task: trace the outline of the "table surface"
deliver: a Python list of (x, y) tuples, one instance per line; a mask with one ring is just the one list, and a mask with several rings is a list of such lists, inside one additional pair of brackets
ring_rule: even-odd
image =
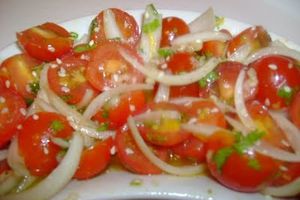
[(125, 9), (139, 9), (143, 8), (150, 3), (154, 3), (156, 7), (162, 9), (185, 10), (197, 11), (202, 12), (210, 6), (214, 8), (217, 15), (229, 17), (247, 23), (257, 25), (263, 25), (267, 30), (271, 31), (300, 44), (300, 0), (253, 0), (249, 1), (241, 0), (228, 0), (224, 1), (216, 0), (186, 0), (182, 1), (172, 0), (87, 0), (24, 0), (0, 0), (0, 25), (1, 29), (0, 40), (0, 50), (16, 40), (15, 33), (32, 26), (40, 24), (47, 21), (60, 22), (85, 16), (97, 14), (102, 9), (110, 7), (117, 7)]

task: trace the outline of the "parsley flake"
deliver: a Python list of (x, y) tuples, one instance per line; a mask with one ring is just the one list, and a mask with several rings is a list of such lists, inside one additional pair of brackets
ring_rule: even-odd
[(50, 127), (54, 132), (58, 132), (63, 130), (64, 129), (64, 125), (61, 121), (57, 120), (54, 120), (54, 122), (53, 120), (50, 126)]
[(213, 160), (216, 164), (218, 170), (221, 171), (221, 170), (227, 159), (233, 152), (233, 148), (231, 147), (226, 147), (219, 149), (214, 155)]
[(143, 25), (142, 28), (143, 32), (146, 33), (151, 33), (155, 31), (156, 31), (157, 28), (160, 27), (161, 24), (159, 19), (153, 19), (152, 21), (148, 23)]
[(218, 73), (215, 71), (211, 71), (211, 72), (206, 75), (206, 76), (199, 80), (199, 82), (198, 82), (201, 88), (205, 88), (208, 84), (215, 82), (219, 77)]

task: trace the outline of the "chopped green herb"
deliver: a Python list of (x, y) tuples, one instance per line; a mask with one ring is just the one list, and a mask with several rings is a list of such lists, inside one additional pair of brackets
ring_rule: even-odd
[(30, 98), (25, 98), (25, 102), (28, 107), (32, 104), (34, 100)]
[(74, 32), (70, 32), (70, 35), (72, 40), (76, 40), (78, 37), (79, 36), (78, 33)]
[(208, 84), (215, 82), (219, 77), (218, 73), (215, 71), (211, 71), (211, 72), (206, 75), (206, 76), (199, 80), (199, 82), (198, 82), (201, 88), (205, 88)]
[(213, 161), (216, 163), (217, 167), (217, 168), (220, 172), (227, 159), (233, 152), (234, 151), (232, 147), (225, 147), (220, 149), (214, 154), (213, 159)]
[(88, 44), (82, 44), (74, 47), (74, 52), (76, 53), (80, 53), (85, 52), (91, 50), (95, 48), (95, 45), (92, 45), (92, 46)]
[(33, 83), (29, 83), (30, 91), (34, 94), (36, 95), (38, 92), (40, 88), (39, 82), (31, 82)]
[(140, 186), (144, 183), (143, 182), (141, 179), (135, 178), (137, 179), (133, 179), (130, 183), (130, 186)]
[(224, 24), (225, 18), (221, 16), (215, 16), (215, 25), (217, 29), (221, 29), (219, 28)]
[(288, 105), (291, 101), (294, 93), (294, 90), (288, 86), (281, 86), (283, 87), (279, 88), (277, 95), (282, 98), (285, 99), (285, 100)]
[(91, 23), (90, 26), (89, 33), (92, 34), (96, 31), (95, 30), (98, 26), (97, 18), (94, 18)]
[(158, 49), (158, 51), (159, 56), (160, 56), (164, 58), (166, 58), (170, 56), (174, 53), (173, 50), (166, 48), (162, 48)]
[(261, 168), (261, 166), (258, 160), (256, 159), (250, 159), (248, 162), (248, 166), (256, 170), (260, 170)]
[(237, 133), (236, 138), (236, 142), (233, 146), (234, 149), (240, 154), (244, 153), (248, 148), (252, 146), (260, 139), (265, 135), (265, 132), (256, 130), (251, 132), (245, 136), (244, 137), (241, 133)]
[(52, 122), (50, 126), (50, 127), (53, 131), (58, 132), (64, 129), (64, 125), (61, 121), (57, 120), (56, 120), (52, 121)]
[(143, 24), (142, 29), (144, 33), (151, 33), (155, 31), (161, 24), (159, 19), (153, 19), (152, 21), (146, 24)]
[(105, 119), (108, 119), (109, 118), (109, 114), (108, 110), (104, 109), (102, 113), (102, 117)]
[(106, 122), (102, 122), (101, 124), (100, 122), (99, 128), (98, 126), (97, 131), (104, 131), (108, 130), (109, 126), (110, 125)]

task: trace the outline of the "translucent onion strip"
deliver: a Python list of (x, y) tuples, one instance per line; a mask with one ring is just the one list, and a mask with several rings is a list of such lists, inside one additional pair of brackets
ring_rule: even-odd
[(148, 111), (138, 115), (134, 116), (134, 119), (137, 121), (143, 122), (147, 120), (160, 120), (162, 118), (176, 119), (180, 119), (181, 118), (181, 114), (177, 111), (173, 110), (160, 110), (156, 111)]
[(283, 131), (287, 138), (291, 146), (292, 146), (296, 153), (300, 155), (300, 130), (291, 122), (287, 119), (284, 115), (277, 112), (272, 111), (268, 113), (271, 115), (271, 116), (276, 122)]
[(114, 13), (111, 9), (107, 9), (103, 11), (104, 30), (106, 38), (109, 39), (114, 39), (118, 38), (122, 40), (124, 40), (124, 37), (122, 33), (119, 28), (118, 23), (117, 25), (116, 19)]
[(90, 89), (86, 89), (85, 93), (80, 102), (76, 104), (77, 108), (82, 108), (88, 105), (91, 100), (92, 100), (94, 95), (94, 91)]
[(146, 67), (142, 65), (133, 57), (124, 51), (120, 49), (120, 54), (130, 63), (132, 64), (134, 68), (135, 68), (146, 76), (154, 80), (167, 85), (184, 85), (196, 82), (197, 81), (204, 77), (216, 67), (219, 62), (220, 61), (216, 58), (212, 58), (205, 63), (205, 64), (190, 72), (182, 74), (174, 75), (170, 75), (165, 73), (164, 71), (156, 69), (155, 67)]
[(2, 173), (0, 176), (0, 199), (3, 199), (2, 196), (8, 193), (14, 189), (19, 183), (21, 179), (21, 177), (16, 175), (13, 171), (9, 171), (8, 173)]
[(298, 195), (300, 192), (300, 177), (298, 177), (298, 178), (291, 182), (282, 186), (270, 186), (263, 189), (262, 193), (273, 196), (278, 197), (292, 197)]
[(206, 100), (204, 98), (192, 97), (180, 97), (176, 98), (173, 98), (168, 101), (175, 104), (183, 105), (187, 105), (185, 106), (192, 104), (194, 102)]
[(8, 152), (8, 150), (0, 150), (0, 161), (1, 161), (7, 158)]
[(169, 100), (170, 92), (170, 87), (161, 83), (160, 83), (157, 90), (154, 100), (156, 103), (158, 102), (162, 102), (166, 101), (165, 102)]
[(58, 166), (43, 180), (27, 190), (16, 194), (11, 194), (2, 198), (4, 200), (27, 200), (31, 199), (38, 200), (45, 200), (49, 199), (64, 187), (72, 178), (78, 166), (80, 160), (81, 154), (83, 147), (83, 141), (81, 137), (78, 133), (74, 133), (73, 137), (70, 143), (70, 147), (67, 152), (65, 156)]
[(164, 171), (170, 174), (182, 176), (188, 176), (198, 174), (202, 172), (203, 170), (203, 166), (201, 165), (193, 166), (189, 166), (177, 167), (170, 165), (167, 163), (158, 158), (151, 150), (144, 141), (139, 132), (135, 124), (135, 123), (134, 119), (130, 116), (128, 119), (128, 125), (131, 131), (133, 137), (137, 145), (146, 157), (148, 159), (155, 165)]
[(227, 131), (226, 129), (220, 128), (221, 127), (205, 124), (199, 123), (195, 123), (191, 124), (187, 123), (181, 125), (181, 128), (187, 131), (192, 133), (193, 135), (198, 136), (205, 136), (209, 137), (210, 136), (217, 131), (221, 130), (225, 131), (223, 130)]
[(120, 94), (132, 91), (139, 90), (149, 90), (153, 89), (153, 85), (145, 84), (134, 84), (130, 85), (122, 85), (118, 87), (114, 88), (111, 89), (101, 93), (95, 98), (93, 100), (86, 109), (83, 115), (84, 118), (89, 119), (97, 113), (102, 107), (105, 103), (105, 102), (111, 98)]
[(244, 45), (239, 48), (233, 53), (228, 57), (228, 60), (233, 61), (244, 63), (247, 58), (250, 54), (252, 50), (252, 47), (248, 44), (246, 44)]
[(214, 12), (212, 7), (210, 7), (198, 17), (188, 24), (191, 33), (206, 31), (213, 31), (215, 27), (215, 17)]
[(243, 135), (247, 135), (247, 134), (250, 130), (246, 127), (240, 122), (237, 120), (226, 115), (225, 118), (228, 123), (237, 131), (239, 131), (243, 133)]
[(239, 117), (241, 121), (247, 128), (251, 130), (255, 130), (256, 128), (256, 126), (247, 109), (245, 103), (243, 91), (243, 84), (245, 79), (246, 73), (247, 72), (243, 69), (242, 69), (239, 74), (237, 79), (234, 91), (234, 102), (236, 110), (236, 112)]
[(236, 109), (230, 105), (229, 105), (221, 100), (216, 96), (215, 95), (211, 95), (210, 98), (210, 100), (211, 98), (214, 102), (223, 113), (229, 112), (236, 113)]

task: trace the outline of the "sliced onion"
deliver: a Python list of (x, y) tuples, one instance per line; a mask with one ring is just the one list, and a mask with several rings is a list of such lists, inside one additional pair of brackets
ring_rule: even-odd
[(165, 102), (169, 100), (170, 92), (170, 87), (161, 83), (160, 83), (157, 90), (154, 100), (156, 103), (158, 102), (162, 102), (166, 101)]
[(177, 97), (179, 98), (174, 98), (170, 99), (169, 103), (170, 102), (176, 104), (186, 105), (186, 106), (191, 104), (191, 103), (199, 101), (203, 101), (204, 99), (205, 98), (193, 97)]
[(83, 141), (81, 137), (78, 133), (74, 133), (74, 135), (70, 143), (70, 147), (67, 152), (65, 156), (59, 165), (44, 179), (38, 183), (34, 186), (22, 192), (15, 194), (11, 194), (7, 196), (3, 197), (3, 200), (27, 200), (31, 199), (38, 200), (44, 200), (49, 199), (63, 188), (72, 178), (77, 169), (80, 160), (81, 154), (83, 147)]
[(219, 109), (224, 113), (230, 112), (235, 113), (236, 113), (236, 109), (235, 108), (220, 100), (217, 96), (213, 95), (212, 96), (211, 94), (210, 99), (212, 99)]
[(81, 44), (85, 44), (89, 42), (89, 38), (88, 34), (84, 34), (77, 40), (75, 40), (73, 46), (75, 46)]
[(80, 102), (76, 104), (77, 108), (82, 108), (86, 106), (90, 103), (93, 98), (94, 94), (94, 91), (90, 89), (86, 89), (85, 93)]
[(8, 154), (8, 150), (4, 149), (6, 150), (0, 150), (0, 161), (5, 160), (6, 159)]
[(204, 32), (190, 33), (179, 36), (174, 39), (171, 44), (173, 47), (177, 47), (186, 46), (193, 44), (201, 44), (204, 42), (214, 40), (222, 41), (226, 41), (230, 39), (231, 37), (227, 34), (222, 32), (214, 31), (206, 31)]
[(256, 128), (256, 126), (247, 109), (245, 105), (245, 103), (243, 91), (243, 85), (245, 78), (246, 73), (244, 69), (242, 69), (239, 74), (236, 83), (234, 93), (234, 105), (235, 103), (236, 112), (239, 117), (241, 121), (247, 128), (251, 130), (255, 130)]
[(1, 197), (6, 194), (13, 190), (19, 183), (21, 179), (21, 177), (17, 175), (12, 171), (7, 172), (9, 173), (4, 173), (0, 174), (0, 199), (2, 199)]
[(158, 158), (151, 150), (144, 141), (139, 132), (135, 124), (135, 123), (134, 119), (130, 116), (128, 119), (128, 125), (131, 131), (133, 137), (136, 143), (139, 148), (150, 162), (151, 162), (159, 168), (164, 171), (170, 174), (182, 176), (188, 176), (198, 174), (204, 171), (202, 170), (204, 169), (202, 165), (193, 166), (189, 166), (177, 167), (170, 165), (167, 163)]
[(204, 77), (216, 67), (219, 62), (220, 61), (216, 58), (211, 58), (211, 59), (207, 61), (207, 63), (200, 67), (190, 72), (184, 74), (172, 75), (166, 74), (164, 71), (156, 69), (155, 67), (146, 67), (142, 65), (133, 57), (124, 51), (120, 49), (119, 51), (122, 56), (130, 63), (139, 71), (148, 77), (154, 80), (167, 85), (184, 85), (196, 82), (197, 81)]
[(189, 124), (191, 123), (185, 123), (187, 124), (182, 124), (181, 127), (185, 130), (192, 133), (193, 135), (198, 136), (204, 136), (208, 137), (210, 136), (217, 131), (222, 130), (222, 131), (226, 130), (227, 131), (226, 129), (220, 128), (221, 127), (205, 124), (199, 123), (195, 123)]
[(233, 61), (244, 63), (244, 62), (250, 54), (252, 50), (252, 47), (248, 44), (246, 44), (244, 45), (239, 48), (233, 53), (228, 57), (228, 60)]
[(206, 31), (213, 31), (215, 26), (215, 17), (214, 12), (212, 7), (210, 7), (198, 17), (188, 24), (191, 33)]
[(180, 119), (181, 118), (181, 114), (177, 111), (173, 110), (160, 110), (156, 111), (148, 111), (138, 115), (134, 116), (134, 119), (137, 121), (143, 122), (149, 120), (160, 120), (162, 118), (176, 119)]
[(43, 111), (52, 112), (58, 113), (58, 111), (52, 106), (48, 103), (42, 99), (40, 98), (36, 98), (35, 101), (36, 105), (42, 109)]
[(269, 195), (277, 197), (292, 197), (298, 195), (300, 192), (300, 177), (298, 177), (298, 178), (289, 183), (282, 186), (270, 186), (263, 189), (262, 192), (263, 193), (267, 195)]
[(17, 193), (21, 192), (25, 190), (34, 184), (39, 178), (35, 176), (33, 176), (29, 175), (22, 178), (24, 179), (20, 181), (16, 189), (16, 193)]
[(228, 116), (225, 116), (226, 121), (231, 125), (234, 129), (243, 133), (243, 135), (247, 135), (250, 130), (242, 124), (242, 123), (235, 119)]
[(266, 155), (275, 159), (290, 162), (300, 162), (300, 156), (299, 154), (295, 154), (281, 149), (277, 147), (273, 146), (268, 143), (264, 141), (261, 141), (255, 145), (254, 148), (255, 150), (260, 153)]
[(149, 90), (153, 89), (153, 85), (145, 84), (134, 84), (130, 85), (122, 85), (118, 87), (103, 92), (95, 98), (93, 100), (86, 109), (83, 115), (84, 118), (89, 119), (93, 116), (100, 110), (107, 100), (122, 93), (124, 93), (137, 90)]
[(250, 55), (245, 61), (246, 64), (252, 63), (254, 61), (264, 56), (275, 54), (276, 55), (281, 55), (293, 58), (297, 60), (300, 60), (300, 54), (298, 51), (291, 49), (287, 47), (279, 46), (269, 46), (271, 47), (266, 47), (259, 50)]
[(298, 153), (300, 156), (300, 130), (281, 113), (275, 112), (270, 111), (269, 113), (271, 116), (276, 122), (283, 131), (287, 138), (289, 142), (297, 154)]
[(60, 147), (65, 149), (68, 148), (69, 148), (69, 142), (61, 138), (52, 136), (52, 137), (50, 136), (52, 142)]
[(119, 28), (118, 23), (117, 25), (116, 19), (114, 13), (111, 9), (105, 9), (103, 13), (104, 29), (105, 35), (107, 39), (114, 39), (118, 38), (122, 40), (124, 40), (124, 37), (122, 33)]

